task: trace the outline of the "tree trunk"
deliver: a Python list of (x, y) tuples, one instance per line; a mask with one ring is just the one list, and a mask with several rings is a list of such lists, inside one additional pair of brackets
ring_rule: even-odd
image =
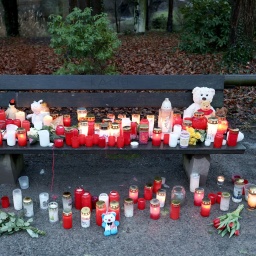
[(69, 9), (71, 13), (75, 7), (78, 7), (78, 3), (77, 0), (69, 0), (69, 4), (70, 8)]
[(7, 36), (19, 36), (19, 28), (18, 15), (18, 11), (17, 0), (1, 0), (4, 10), (4, 21), (5, 23)]
[(256, 9), (256, 1), (254, 0), (233, 0), (232, 12), (231, 21), (231, 30), (230, 41), (231, 45), (235, 45), (240, 38), (241, 40), (241, 36), (245, 38), (243, 39), (249, 42), (249, 43), (253, 43), (254, 27), (255, 26), (254, 21), (254, 16)]
[(102, 0), (93, 0), (91, 3), (92, 6), (91, 6), (93, 10), (93, 15), (102, 13), (103, 9), (103, 7)]
[(119, 33), (120, 31), (120, 23), (118, 21), (118, 13), (117, 0), (114, 0), (114, 10), (115, 18), (116, 28), (116, 32)]
[(169, 4), (168, 7), (168, 12), (167, 27), (167, 32), (173, 32), (173, 0), (169, 0), (168, 3)]
[(138, 12), (137, 13), (138, 15), (137, 20), (138, 22), (136, 32), (139, 33), (145, 33), (146, 25), (146, 18), (147, 0), (139, 0)]

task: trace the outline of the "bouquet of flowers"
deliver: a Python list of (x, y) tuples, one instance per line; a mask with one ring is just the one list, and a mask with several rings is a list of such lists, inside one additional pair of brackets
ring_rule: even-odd
[(234, 235), (238, 236), (240, 233), (240, 224), (238, 220), (240, 218), (240, 212), (243, 210), (244, 206), (245, 205), (241, 204), (237, 207), (237, 209), (231, 213), (228, 213), (224, 215), (214, 219), (212, 223), (209, 225), (213, 225), (218, 231), (218, 235), (219, 234), (223, 237), (227, 234), (229, 234), (229, 237), (232, 237)]
[(201, 130), (195, 129), (192, 127), (187, 127), (186, 129), (189, 133), (190, 134), (189, 145), (197, 145), (195, 144), (199, 141), (203, 142), (205, 140), (206, 134), (205, 130)]
[(29, 142), (31, 145), (37, 143), (35, 142), (39, 141), (39, 137), (38, 130), (35, 128), (30, 128), (30, 131), (27, 132), (27, 137), (28, 135)]

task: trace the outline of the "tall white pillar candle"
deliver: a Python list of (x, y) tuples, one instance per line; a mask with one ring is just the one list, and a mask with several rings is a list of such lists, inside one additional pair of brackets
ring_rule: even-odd
[(14, 189), (13, 192), (13, 199), (14, 209), (17, 210), (21, 210), (22, 208), (22, 193), (21, 189)]
[(99, 196), (99, 201), (104, 201), (106, 206), (107, 211), (108, 211), (109, 205), (109, 198), (108, 194), (105, 193), (101, 193)]
[(190, 191), (194, 193), (196, 188), (200, 187), (199, 186), (200, 176), (198, 173), (191, 173), (190, 178)]
[(173, 132), (171, 132), (169, 136), (169, 146), (172, 147), (176, 147), (178, 142), (178, 139), (179, 135), (177, 133)]
[(14, 146), (16, 143), (16, 132), (14, 130), (11, 130), (7, 131), (7, 145), (10, 146)]
[(48, 146), (50, 142), (50, 138), (49, 131), (47, 130), (40, 130), (39, 132), (38, 130), (39, 138), (40, 146), (42, 147), (46, 147)]
[(41, 209), (46, 209), (48, 208), (49, 194), (45, 192), (43, 192), (39, 194), (40, 208)]

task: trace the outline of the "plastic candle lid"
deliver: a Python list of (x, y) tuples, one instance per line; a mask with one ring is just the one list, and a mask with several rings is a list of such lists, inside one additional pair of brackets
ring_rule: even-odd
[(137, 148), (139, 144), (138, 142), (134, 141), (130, 143), (131, 147), (133, 148)]

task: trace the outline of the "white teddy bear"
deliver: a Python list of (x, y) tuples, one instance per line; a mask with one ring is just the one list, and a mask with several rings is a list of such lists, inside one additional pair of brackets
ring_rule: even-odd
[[(184, 110), (183, 118), (189, 118), (193, 117), (194, 113), (201, 108), (201, 105), (202, 101), (208, 101), (211, 103), (215, 94), (215, 90), (213, 88), (203, 87), (195, 87), (192, 91), (194, 103), (190, 105), (187, 109)], [(213, 110), (213, 114), (215, 114), (215, 111), (213, 107), (210, 108)]]

